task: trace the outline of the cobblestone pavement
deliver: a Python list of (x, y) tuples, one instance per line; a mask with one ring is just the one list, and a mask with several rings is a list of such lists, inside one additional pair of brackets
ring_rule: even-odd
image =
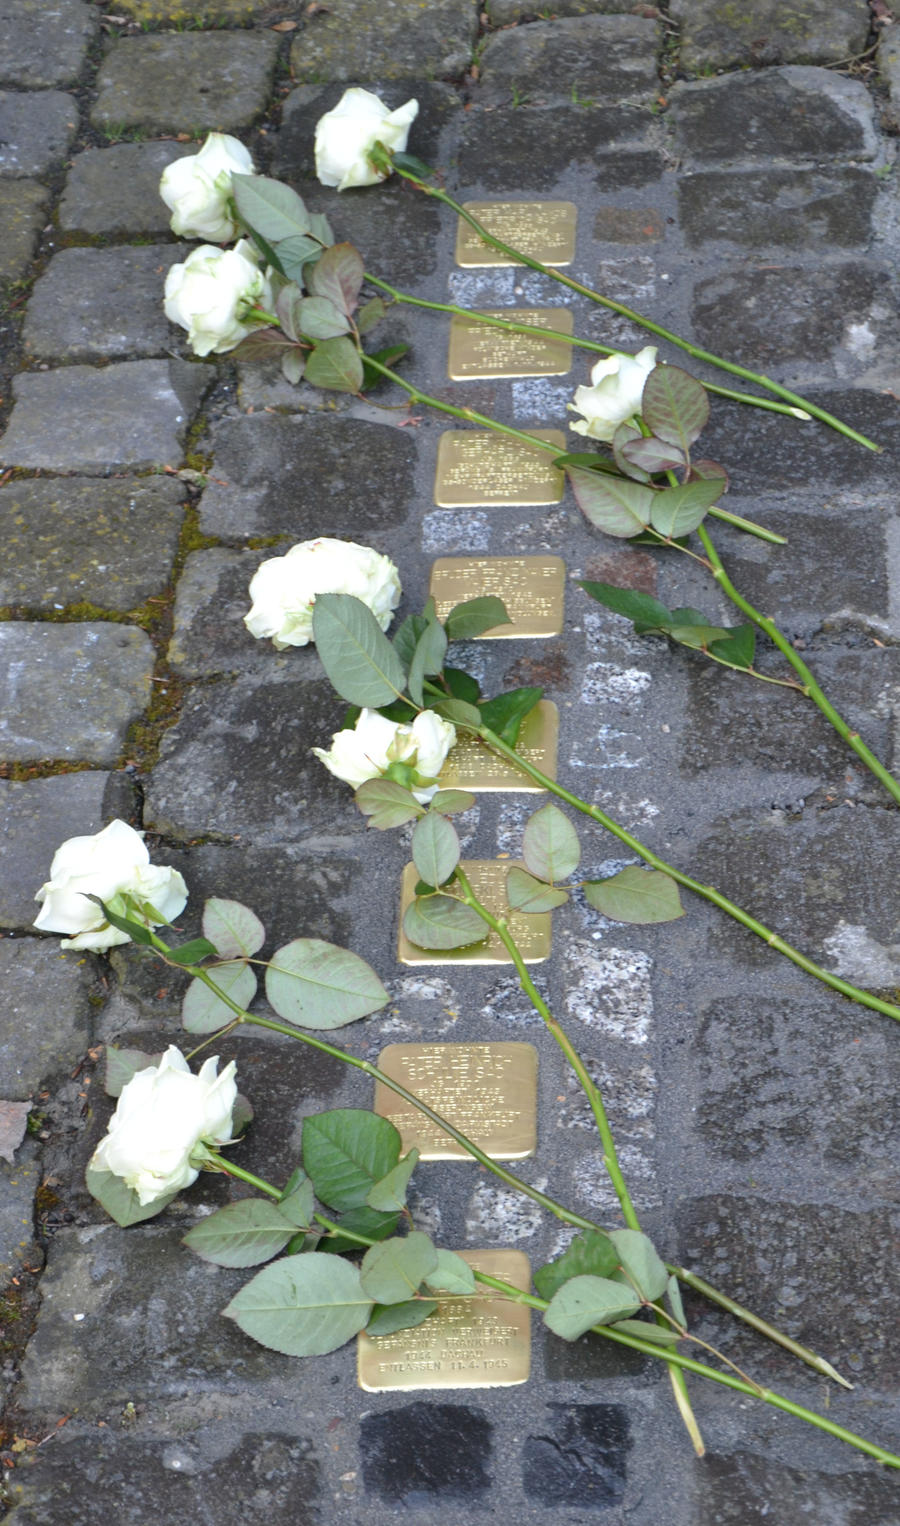
[[(366, 833), (346, 791), (309, 757), (340, 721), (312, 649), (278, 655), (243, 630), (248, 578), (270, 547), (327, 531), (393, 554), (416, 608), (435, 554), (554, 552), (576, 574), (655, 588), (667, 604), (716, 604), (699, 571), (591, 532), (568, 497), (550, 510), (436, 508), (432, 488), (444, 424), (288, 386), (265, 371), (192, 360), (160, 309), (164, 271), (183, 254), (155, 192), (161, 168), (211, 127), (239, 134), (261, 167), (288, 179), (364, 251), (368, 267), (424, 296), (492, 306), (560, 305), (559, 287), (509, 270), (459, 271), (451, 218), (402, 183), (339, 196), (314, 182), (311, 127), (349, 81), (422, 106), (410, 145), (460, 197), (563, 197), (579, 205), (575, 273), (682, 333), (811, 394), (886, 446), (874, 456), (825, 429), (717, 401), (705, 447), (732, 475), (731, 505), (789, 535), (782, 550), (727, 532), (717, 537), (737, 584), (787, 629), (852, 723), (896, 770), (900, 697), (896, 129), (900, 113), (900, 49), (880, 1), (672, 0), (667, 13), (621, 0), (565, 0), (539, 15), (521, 0), (329, 0), (326, 6), (243, 0), (4, 0), (0, 7), (0, 200), (4, 326), (0, 606), (3, 661), (0, 1096), (32, 1104), (30, 1132), (3, 1171), (0, 1242), (9, 1516), (16, 1526), (198, 1521), (213, 1526), (489, 1519), (643, 1526), (859, 1526), (900, 1522), (898, 1477), (784, 1415), (696, 1381), (691, 1388), (709, 1454), (693, 1458), (659, 1366), (588, 1339), (567, 1347), (535, 1326), (532, 1380), (524, 1387), (428, 1395), (361, 1393), (352, 1348), (302, 1363), (262, 1351), (219, 1315), (241, 1275), (199, 1263), (178, 1242), (200, 1207), (225, 1201), (227, 1184), (203, 1177), (159, 1219), (125, 1233), (108, 1222), (83, 1189), (83, 1168), (109, 1116), (97, 1065), (105, 1041), (154, 1051), (179, 1040), (178, 988), (128, 950), (78, 958), (29, 928), (55, 846), (119, 815), (147, 829), (156, 860), (178, 865), (189, 883), (188, 931), (211, 892), (249, 901), (279, 942), (304, 932), (363, 950), (389, 983), (392, 1006), (343, 1035), (368, 1058), (393, 1039), (528, 1039), (540, 1047), (540, 1145), (522, 1172), (593, 1215), (614, 1216), (591, 1137), (556, 1057), (503, 969), (407, 970), (395, 962), (395, 911), (404, 845)], [(701, 901), (661, 929), (607, 925), (575, 906), (560, 914), (542, 984), (605, 1083), (639, 1205), (657, 1242), (831, 1357), (857, 1387), (839, 1391), (695, 1305), (693, 1326), (764, 1382), (895, 1449), (899, 1443), (897, 1026), (814, 983)], [(539, 681), (561, 709), (560, 774), (688, 872), (712, 881), (833, 970), (887, 993), (900, 986), (897, 812), (814, 709), (629, 632), (570, 585), (564, 639), (468, 648), (487, 685)], [(293, 1046), (255, 1038), (226, 1045), (259, 1118), (239, 1154), (247, 1168), (287, 1175), (306, 1111), (372, 1102), (367, 1084)], [(416, 1212), (451, 1245), (514, 1245), (539, 1265), (559, 1243), (553, 1228), (464, 1164), (421, 1167)], [(548, 381), (447, 382), (447, 319), (404, 311), (390, 323), (418, 383), (524, 426), (565, 427), (565, 403), (588, 366)], [(471, 855), (517, 852), (529, 796), (484, 796), (464, 824)], [(576, 329), (610, 344), (643, 344), (638, 330), (575, 301)], [(594, 873), (622, 852), (599, 832), (584, 835)]]

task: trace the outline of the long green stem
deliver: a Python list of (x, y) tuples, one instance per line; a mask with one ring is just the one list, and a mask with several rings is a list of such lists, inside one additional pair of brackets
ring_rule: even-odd
[(802, 680), (802, 691), (822, 712), (836, 731), (887, 790), (895, 801), (900, 805), (900, 784), (843, 718), (827, 698), (814, 676), (787, 639), (771, 619), (761, 614), (735, 587), (729, 578), (706, 528), (701, 524), (698, 528), (698, 533), (707, 555), (714, 579), (725, 594), (752, 622), (768, 636)]
[(614, 312), (681, 349), (696, 359), (710, 364), (762, 387), (776, 396), (801, 409), (866, 448), (880, 453), (882, 447), (826, 411), (769, 378), (740, 365), (726, 360), (686, 340), (625, 305), (599, 293), (556, 268), (551, 267), (506, 244), (488, 231), (474, 216), (442, 189), (424, 182), (415, 174), (395, 164), (396, 171), (426, 194), (448, 206), (470, 226), (486, 244), (514, 261), (554, 280), (588, 299)]
[(597, 822), (651, 866), (718, 907), (806, 972), (855, 1002), (900, 1021), (900, 1007), (871, 994), (827, 971), (710, 885), (704, 884), (679, 870), (651, 850), (599, 808), (582, 799), (549, 777), (487, 727), (474, 725), (463, 729), (471, 730), (492, 750), (513, 764), (542, 787), (564, 801), (574, 809)]

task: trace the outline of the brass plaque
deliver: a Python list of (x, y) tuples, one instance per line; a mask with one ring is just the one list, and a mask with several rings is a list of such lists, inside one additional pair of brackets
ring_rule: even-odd
[[(525, 201), (519, 202), (471, 201), (462, 204), (494, 237), (534, 259), (551, 266), (567, 266), (574, 260), (577, 212), (575, 204), (568, 201)], [(465, 219), (459, 218), (455, 257), (458, 265), (465, 268), (477, 268), (515, 265), (520, 263), (486, 245)]]
[[(457, 1127), (494, 1160), (520, 1160), (536, 1153), (537, 1052), (531, 1044), (518, 1042), (474, 1043), (391, 1044), (380, 1053), (378, 1068), (402, 1084)], [(402, 1135), (404, 1152), (415, 1146), (423, 1160), (470, 1160), (466, 1150), (422, 1113), (381, 1082), (376, 1082), (374, 1112), (389, 1119)]]
[[(525, 963), (537, 963), (548, 959), (551, 950), (552, 913), (525, 913), (509, 910), (505, 889), (506, 875), (514, 860), (487, 860), (483, 861), (463, 861), (461, 865), (475, 893), (494, 917), (504, 916)], [(428, 965), (452, 963), (470, 965), (495, 965), (512, 963), (511, 959), (498, 936), (491, 930), (486, 940), (462, 948), (447, 950), (429, 950), (417, 947), (407, 939), (403, 930), (403, 918), (414, 897), (414, 890), (419, 878), (415, 865), (411, 863), (404, 868), (401, 886), (398, 958), (403, 964)]]
[[(442, 789), (461, 788), (477, 794), (494, 792), (541, 793), (541, 787), (511, 763), (491, 752), (477, 737), (460, 732), (439, 776)], [(558, 712), (554, 702), (542, 700), (526, 717), (521, 726), (517, 750), (552, 780), (556, 780), (558, 730)]]
[[(566, 374), (571, 368), (571, 345), (561, 340), (523, 334), (478, 323), (457, 314), (452, 317), (450, 326), (448, 374), (452, 380), (461, 380), (512, 377), (548, 377)], [(571, 335), (573, 331), (573, 314), (569, 308), (485, 310), (487, 316)]]
[(547, 638), (561, 635), (563, 628), (565, 565), (562, 559), (554, 556), (484, 557), (437, 558), (432, 567), (429, 592), (435, 601), (437, 616), (441, 622), (456, 604), (488, 595), (501, 597), (511, 623), (488, 629), (479, 639)]
[[(358, 1383), (363, 1390), (373, 1392), (402, 1389), (447, 1389), (509, 1386), (526, 1382), (530, 1373), (530, 1309), (480, 1285), (476, 1295), (440, 1298), (437, 1311), (420, 1326), (373, 1339), (363, 1332), (358, 1336)], [(530, 1264), (524, 1252), (507, 1249), (488, 1249), (457, 1252), (476, 1270), (500, 1278), (525, 1293), (530, 1290)]]
[[(552, 465), (553, 458), (550, 452), (489, 431), (451, 430), (441, 434), (438, 447), (434, 501), (438, 506), (451, 508), (499, 505), (522, 506), (547, 506), (561, 502), (564, 489), (564, 472)], [(554, 429), (532, 429), (529, 433), (551, 444), (562, 455), (567, 449), (564, 432)]]

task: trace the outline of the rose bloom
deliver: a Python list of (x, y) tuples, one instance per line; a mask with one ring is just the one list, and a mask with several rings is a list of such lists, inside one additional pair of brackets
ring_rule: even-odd
[(217, 1076), (218, 1057), (206, 1059), (198, 1075), (193, 1074), (179, 1049), (170, 1045), (159, 1064), (137, 1072), (123, 1089), (107, 1131), (90, 1160), (90, 1168), (114, 1173), (136, 1192), (142, 1206), (191, 1185), (199, 1173), (199, 1166), (192, 1163), (192, 1155), (199, 1143), (212, 1147), (231, 1143), (232, 1114), (237, 1094), (233, 1061)]
[(185, 262), (171, 267), (166, 278), (164, 309), (169, 319), (187, 330), (190, 346), (198, 356), (231, 351), (251, 332), (266, 324), (246, 316), (253, 307), (271, 308), (273, 298), (268, 277), (259, 267), (257, 253), (250, 241), (242, 240), (230, 251), (205, 244), (192, 251)]
[(392, 112), (377, 96), (361, 88), (352, 88), (345, 91), (338, 105), (318, 121), (315, 134), (315, 159), (317, 176), (323, 185), (336, 186), (339, 190), (375, 184), (387, 176), (372, 167), (368, 156), (377, 141), (388, 149), (402, 151), (406, 148), (410, 127), (418, 113), (418, 103), (414, 98)]
[(333, 735), (332, 747), (328, 751), (318, 748), (311, 749), (332, 774), (355, 789), (368, 780), (384, 775), (392, 762), (409, 763), (423, 782), (423, 786), (411, 792), (420, 803), (427, 803), (437, 791), (436, 779), (450, 750), (457, 740), (454, 726), (431, 710), (421, 711), (410, 725), (393, 722), (371, 709), (362, 709), (354, 728), (341, 730)]
[(228, 135), (211, 133), (197, 154), (176, 160), (164, 170), (160, 184), (160, 196), (173, 213), (170, 225), (174, 233), (182, 237), (197, 238), (210, 243), (225, 243), (235, 237), (238, 230), (230, 214), (229, 201), (232, 194), (232, 173), (255, 174), (251, 155), (240, 141)]
[(48, 881), (38, 890), (35, 899), (43, 903), (34, 924), (39, 930), (69, 934), (62, 947), (101, 951), (130, 941), (128, 935), (107, 923), (100, 907), (86, 896), (97, 895), (107, 904), (126, 892), (142, 903), (149, 903), (158, 916), (148, 924), (155, 927), (176, 917), (187, 903), (187, 888), (181, 874), (173, 868), (152, 865), (141, 834), (121, 820), (115, 820), (98, 834), (65, 840), (54, 856)]
[(647, 377), (656, 365), (657, 348), (648, 345), (634, 356), (616, 354), (598, 362), (591, 371), (592, 387), (578, 386), (572, 403), (568, 405), (569, 410), (582, 413), (584, 418), (569, 424), (573, 431), (600, 441), (611, 442), (619, 426), (639, 413)]
[(312, 640), (312, 612), (317, 593), (344, 593), (358, 598), (372, 611), (382, 630), (386, 630), (402, 593), (397, 567), (390, 559), (365, 546), (324, 537), (294, 545), (284, 556), (264, 560), (248, 586), (253, 606), (243, 620), (251, 634), (259, 638), (271, 638), (277, 650), (305, 645)]

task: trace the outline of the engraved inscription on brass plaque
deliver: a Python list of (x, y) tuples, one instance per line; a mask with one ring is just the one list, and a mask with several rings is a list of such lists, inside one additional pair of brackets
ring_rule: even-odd
[[(448, 376), (454, 380), (512, 377), (546, 377), (566, 374), (571, 368), (571, 345), (561, 340), (523, 334), (475, 322), (456, 314), (451, 320), (448, 363)], [(487, 316), (571, 335), (573, 331), (573, 314), (569, 308), (485, 310)]]
[[(491, 431), (450, 430), (443, 433), (439, 439), (434, 499), (437, 506), (454, 508), (499, 505), (524, 506), (546, 506), (561, 502), (564, 489), (564, 473), (553, 465), (553, 455), (539, 447), (530, 447), (513, 438), (505, 438)], [(565, 435), (557, 429), (531, 429), (531, 434), (550, 443), (561, 455), (566, 449)]]
[[(537, 1052), (531, 1044), (516, 1042), (491, 1043), (390, 1044), (380, 1053), (378, 1068), (416, 1094), (496, 1160), (519, 1160), (534, 1154), (536, 1147)], [(404, 1153), (415, 1146), (423, 1160), (471, 1159), (463, 1147), (422, 1113), (379, 1081), (375, 1090), (374, 1112), (389, 1119), (402, 1135)]]
[[(492, 235), (508, 245), (545, 264), (558, 267), (571, 264), (574, 258), (577, 211), (575, 204), (567, 201), (523, 201), (519, 202), (472, 201), (462, 204)], [(459, 218), (455, 258), (458, 265), (465, 268), (474, 268), (515, 265), (520, 263), (488, 246), (463, 218)]]
[[(441, 1297), (437, 1311), (421, 1325), (375, 1339), (361, 1333), (358, 1338), (358, 1381), (361, 1388), (370, 1392), (401, 1389), (443, 1389), (509, 1386), (526, 1382), (530, 1372), (530, 1310), (480, 1284), (478, 1295)], [(530, 1289), (530, 1264), (524, 1252), (508, 1249), (461, 1250), (458, 1254), (476, 1270), (501, 1279), (525, 1293)]]
[[(540, 963), (550, 956), (552, 931), (551, 913), (528, 914), (509, 910), (505, 888), (506, 876), (513, 860), (487, 860), (483, 861), (463, 861), (461, 867), (467, 876), (477, 897), (495, 917), (505, 916), (511, 933), (526, 963)], [(419, 878), (415, 865), (410, 863), (404, 868), (401, 886), (398, 958), (403, 964), (416, 965), (453, 963), (471, 965), (498, 965), (512, 962), (499, 937), (491, 930), (486, 940), (462, 948), (447, 950), (428, 950), (412, 944), (403, 932), (403, 918), (414, 897), (414, 890)]]
[(443, 620), (456, 604), (488, 595), (501, 597), (511, 623), (488, 629), (479, 639), (547, 638), (560, 635), (563, 628), (565, 565), (561, 558), (553, 556), (486, 557), (437, 558), (432, 567), (429, 592), (435, 601), (438, 620)]
[[(541, 793), (541, 787), (512, 764), (494, 754), (475, 737), (469, 734), (459, 733), (457, 741), (450, 753), (439, 776), (441, 789), (464, 789), (477, 794), (494, 792)], [(540, 701), (522, 723), (516, 750), (552, 780), (556, 780), (558, 730), (558, 711), (553, 701)]]

